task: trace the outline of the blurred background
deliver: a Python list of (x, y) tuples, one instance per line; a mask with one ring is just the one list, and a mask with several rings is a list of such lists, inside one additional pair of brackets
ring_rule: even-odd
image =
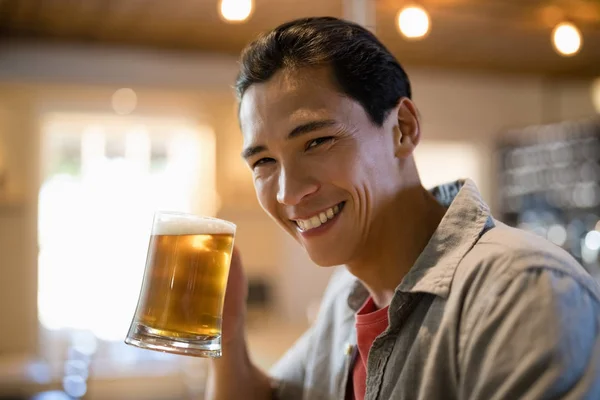
[(296, 17), (330, 15), (357, 21), (375, 32), (407, 69), (423, 120), (424, 138), (415, 155), (425, 187), (464, 177), (473, 178), (498, 219), (542, 235), (572, 253), (593, 275), (599, 275), (600, 223), (600, 0), (422, 0), (415, 3), (402, 0), (177, 0), (0, 0), (0, 399), (202, 399), (206, 366), (204, 360), (140, 350), (123, 344), (138, 297), (153, 211), (164, 209), (211, 215), (234, 221), (238, 226), (237, 240), (250, 281), (249, 340), (253, 359), (267, 369), (312, 321), (331, 271), (314, 266), (301, 249), (267, 218), (256, 202), (250, 172), (239, 157), (241, 142), (232, 87), (237, 71), (237, 55), (259, 33)]

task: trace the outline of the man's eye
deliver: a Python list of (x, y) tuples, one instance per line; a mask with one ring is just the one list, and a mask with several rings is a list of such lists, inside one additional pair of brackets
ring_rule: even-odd
[(268, 163), (274, 162), (275, 160), (271, 158), (262, 158), (258, 160), (253, 164), (252, 163), (252, 168), (255, 168), (259, 166), (264, 165)]
[(334, 137), (322, 137), (309, 141), (307, 144), (306, 148), (307, 150), (318, 146), (324, 143), (334, 140)]

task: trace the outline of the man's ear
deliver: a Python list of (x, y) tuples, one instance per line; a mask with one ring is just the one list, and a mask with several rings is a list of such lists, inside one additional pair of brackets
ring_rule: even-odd
[(421, 139), (420, 125), (416, 108), (413, 102), (407, 98), (402, 98), (397, 107), (397, 124), (394, 125), (394, 154), (399, 158), (405, 158), (411, 155)]

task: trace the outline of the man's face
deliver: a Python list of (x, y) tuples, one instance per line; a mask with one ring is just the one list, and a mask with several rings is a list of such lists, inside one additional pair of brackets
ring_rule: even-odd
[(332, 83), (329, 69), (281, 70), (267, 82), (252, 85), (244, 95), (240, 107), (240, 119), (244, 142), (244, 157), (253, 172), (255, 190), (260, 204), (267, 213), (302, 245), (316, 264), (326, 266), (345, 264), (358, 256), (375, 221), (382, 218), (382, 211), (397, 192), (398, 184), (402, 180), (398, 160), (394, 154), (394, 131), (397, 127), (397, 110), (393, 110), (381, 128), (374, 125), (361, 105), (338, 92)]

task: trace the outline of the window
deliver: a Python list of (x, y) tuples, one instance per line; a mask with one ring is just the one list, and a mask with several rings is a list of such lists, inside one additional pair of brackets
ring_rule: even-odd
[(465, 142), (447, 141), (424, 141), (417, 146), (415, 153), (415, 160), (423, 186), (429, 188), (458, 179), (469, 178), (479, 185), (482, 177), (482, 163), (480, 150), (475, 145)]
[(211, 215), (216, 214), (215, 161), (215, 136), (212, 130), (185, 119), (171, 119), (52, 113), (44, 116), (42, 126), (42, 183), (39, 195), (39, 239), (38, 314), (42, 331), (43, 349), (48, 360), (65, 360), (67, 347), (78, 343), (97, 350), (96, 357), (110, 365), (110, 369), (115, 371), (115, 363), (125, 365), (153, 359), (168, 360), (175, 356), (140, 350), (123, 344), (136, 305), (142, 278), (153, 213), (157, 210), (169, 210)]

